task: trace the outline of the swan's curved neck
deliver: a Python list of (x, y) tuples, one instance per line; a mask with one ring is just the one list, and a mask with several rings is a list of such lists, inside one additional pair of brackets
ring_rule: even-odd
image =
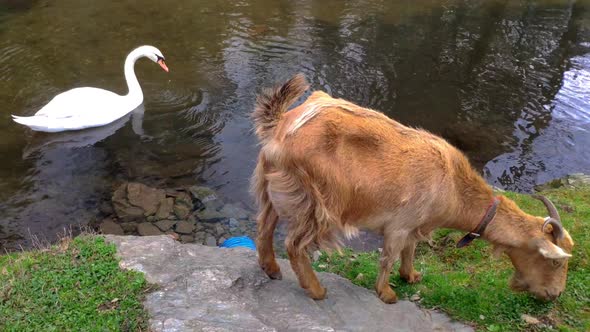
[(136, 99), (141, 103), (143, 100), (143, 94), (135, 73), (134, 68), (135, 62), (140, 58), (144, 56), (143, 52), (138, 50), (134, 50), (127, 56), (124, 67), (124, 72), (128, 87), (129, 91), (126, 96), (127, 98)]

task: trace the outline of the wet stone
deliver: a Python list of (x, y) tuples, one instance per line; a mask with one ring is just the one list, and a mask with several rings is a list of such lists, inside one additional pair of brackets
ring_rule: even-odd
[(161, 220), (155, 223), (155, 225), (162, 231), (167, 231), (171, 229), (176, 223), (176, 221), (172, 220)]
[(174, 203), (174, 199), (170, 197), (160, 200), (160, 204), (156, 213), (156, 219), (160, 220), (165, 219), (169, 217), (173, 210)]
[(192, 199), (190, 195), (184, 192), (180, 192), (176, 197), (175, 200), (175, 204), (183, 204), (189, 207), (192, 207), (193, 203), (192, 204)]
[(174, 213), (178, 219), (183, 219), (187, 218), (191, 211), (191, 207), (187, 206), (184, 204), (175, 204), (174, 207)]
[(145, 220), (145, 216), (151, 215), (155, 213), (158, 206), (159, 201), (164, 198), (164, 191), (146, 186), (139, 183), (125, 183), (117, 188), (113, 194), (112, 199), (112, 203), (115, 211), (119, 219), (124, 222), (137, 220), (140, 221)]
[(246, 210), (234, 204), (225, 204), (221, 210), (219, 212), (228, 218), (245, 219), (247, 219), (249, 214)]
[(165, 198), (165, 192), (164, 190), (152, 188), (140, 183), (128, 183), (127, 188), (127, 198), (130, 204), (134, 206), (138, 207), (145, 211), (145, 215), (151, 215), (155, 213), (157, 208), (160, 201)]
[(144, 236), (159, 235), (164, 234), (158, 228), (151, 223), (146, 222), (144, 223), (139, 223), (137, 227), (137, 231), (140, 235)]
[(219, 239), (218, 244), (219, 245), (221, 245), (228, 239), (224, 236), (223, 236)]
[(177, 233), (186, 234), (192, 234), (193, 231), (195, 227), (194, 225), (188, 222), (184, 221), (181, 221), (176, 224), (176, 228), (175, 229)]
[(100, 225), (100, 229), (103, 234), (123, 235), (124, 231), (122, 227), (111, 219), (107, 217)]
[(172, 197), (176, 197), (185, 192), (183, 190), (167, 188), (168, 189), (165, 189), (166, 196)]
[(196, 242), (202, 244), (204, 243), (206, 238), (208, 234), (204, 232), (200, 231), (194, 233), (195, 241)]
[(197, 217), (201, 220), (208, 222), (219, 220), (224, 218), (223, 214), (220, 213), (214, 209), (210, 208), (204, 208), (206, 209), (196, 212)]
[(226, 233), (226, 229), (224, 227), (221, 223), (217, 223), (216, 225), (215, 223), (215, 232), (217, 235), (218, 236), (222, 235)]
[(137, 223), (133, 222), (123, 222), (125, 223), (120, 223), (120, 225), (126, 233), (135, 233), (137, 230)]
[(195, 225), (198, 223), (198, 218), (194, 215), (189, 215), (189, 217), (185, 220), (188, 222)]
[(230, 218), (229, 221), (229, 225), (230, 229), (233, 228), (237, 228), (241, 225), (240, 224), (237, 219), (233, 218)]
[(201, 186), (193, 186), (189, 188), (189, 190), (192, 195), (203, 203), (205, 203), (212, 200), (216, 200), (217, 199), (217, 195), (215, 191), (209, 188)]
[(115, 203), (114, 205), (118, 218), (123, 221), (129, 221), (142, 220), (144, 217), (144, 211), (140, 208), (127, 205), (123, 204), (119, 204)]
[(180, 237), (180, 241), (184, 243), (189, 243), (194, 242), (194, 237), (191, 235), (181, 235)]
[(208, 246), (216, 246), (217, 241), (216, 240), (212, 235), (208, 235), (205, 240), (205, 242), (204, 244)]
[(223, 208), (224, 204), (224, 202), (218, 199), (214, 199), (216, 200), (212, 200), (205, 202), (202, 209), (211, 209), (217, 211), (221, 210)]

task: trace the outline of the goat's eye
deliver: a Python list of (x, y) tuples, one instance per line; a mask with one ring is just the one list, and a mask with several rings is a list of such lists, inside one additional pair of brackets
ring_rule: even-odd
[(557, 260), (552, 260), (552, 264), (554, 267), (558, 267), (562, 265), (562, 262)]

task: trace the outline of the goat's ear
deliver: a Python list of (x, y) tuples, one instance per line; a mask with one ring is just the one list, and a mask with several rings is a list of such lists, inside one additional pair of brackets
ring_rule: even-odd
[(537, 241), (538, 251), (542, 255), (546, 258), (553, 259), (559, 259), (568, 258), (573, 255), (566, 253), (563, 249), (549, 241), (544, 239)]
[(492, 252), (492, 256), (495, 258), (500, 258), (503, 253), (507, 250), (507, 247), (500, 245), (494, 245), (493, 251)]
[(552, 234), (553, 230), (553, 225), (549, 224), (545, 227), (544, 228), (544, 232), (548, 234)]

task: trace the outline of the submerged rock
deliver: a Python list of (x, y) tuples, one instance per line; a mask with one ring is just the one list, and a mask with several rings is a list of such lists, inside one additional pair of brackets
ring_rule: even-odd
[(205, 244), (206, 246), (210, 246), (215, 247), (217, 244), (216, 238), (215, 237), (211, 235), (207, 235), (205, 240)]
[(165, 219), (167, 219), (173, 211), (174, 204), (174, 200), (172, 197), (168, 197), (163, 199), (159, 202), (159, 206), (158, 209), (156, 213), (156, 219), (160, 220)]
[(234, 204), (227, 203), (223, 207), (219, 212), (227, 218), (244, 219), (248, 219), (249, 213), (244, 209)]
[(179, 219), (184, 219), (188, 217), (192, 209), (192, 208), (184, 204), (176, 204), (173, 209), (174, 211), (175, 216)]
[(210, 222), (219, 220), (224, 219), (224, 215), (216, 210), (212, 208), (207, 207), (203, 210), (199, 211), (196, 212), (196, 214), (199, 219), (203, 221)]
[(161, 220), (155, 223), (155, 224), (160, 230), (164, 232), (170, 230), (176, 223), (176, 221), (174, 220)]
[(185, 205), (192, 208), (193, 204), (193, 201), (189, 194), (188, 194), (185, 192), (179, 192), (175, 197), (175, 204), (178, 205)]
[(137, 232), (137, 226), (138, 224), (134, 222), (122, 222), (124, 223), (120, 223), (120, 225), (126, 233), (133, 233)]
[(193, 224), (186, 221), (181, 221), (177, 223), (175, 229), (177, 233), (184, 234), (192, 234), (192, 233), (195, 228), (195, 227)]
[(165, 200), (165, 194), (164, 190), (152, 188), (139, 183), (125, 183), (116, 189), (112, 197), (112, 203), (118, 218), (122, 221), (128, 221), (141, 220), (148, 216), (155, 214), (161, 200)]
[(133, 206), (128, 202), (127, 197), (127, 185), (122, 185), (115, 191), (112, 197), (112, 201), (114, 209), (119, 220), (126, 222), (127, 221), (132, 221), (144, 218), (144, 212), (141, 208)]
[(217, 199), (218, 197), (215, 191), (207, 187), (199, 186), (192, 186), (188, 189), (194, 197), (199, 200), (203, 203)]
[(180, 241), (184, 243), (187, 243), (194, 242), (194, 237), (191, 235), (180, 235)]
[(123, 229), (119, 224), (115, 223), (112, 219), (108, 218), (107, 218), (99, 225), (101, 233), (106, 234), (121, 235), (125, 234)]
[(146, 236), (160, 235), (164, 233), (163, 232), (151, 223), (145, 222), (146, 223), (142, 223), (138, 224), (137, 229), (139, 235)]
[(160, 202), (165, 199), (165, 192), (164, 190), (152, 188), (140, 183), (128, 183), (127, 188), (127, 198), (130, 204), (137, 207), (143, 209), (146, 216), (155, 214)]
[(382, 303), (373, 291), (356, 286), (346, 279), (330, 273), (318, 273), (319, 278), (328, 291), (328, 299), (314, 302), (300, 287), (287, 261), (278, 259), (283, 275), (283, 280), (270, 280), (260, 268), (257, 261), (256, 252), (242, 248), (230, 249), (215, 248), (192, 244), (180, 244), (167, 236), (151, 237), (152, 238), (107, 236), (108, 240), (116, 244), (122, 267), (144, 272), (148, 282), (158, 285), (157, 291), (147, 294), (144, 303), (149, 315), (149, 329), (153, 331), (374, 331), (474, 331), (471, 327), (453, 322), (442, 313), (421, 309), (412, 302), (403, 301), (390, 305)]

